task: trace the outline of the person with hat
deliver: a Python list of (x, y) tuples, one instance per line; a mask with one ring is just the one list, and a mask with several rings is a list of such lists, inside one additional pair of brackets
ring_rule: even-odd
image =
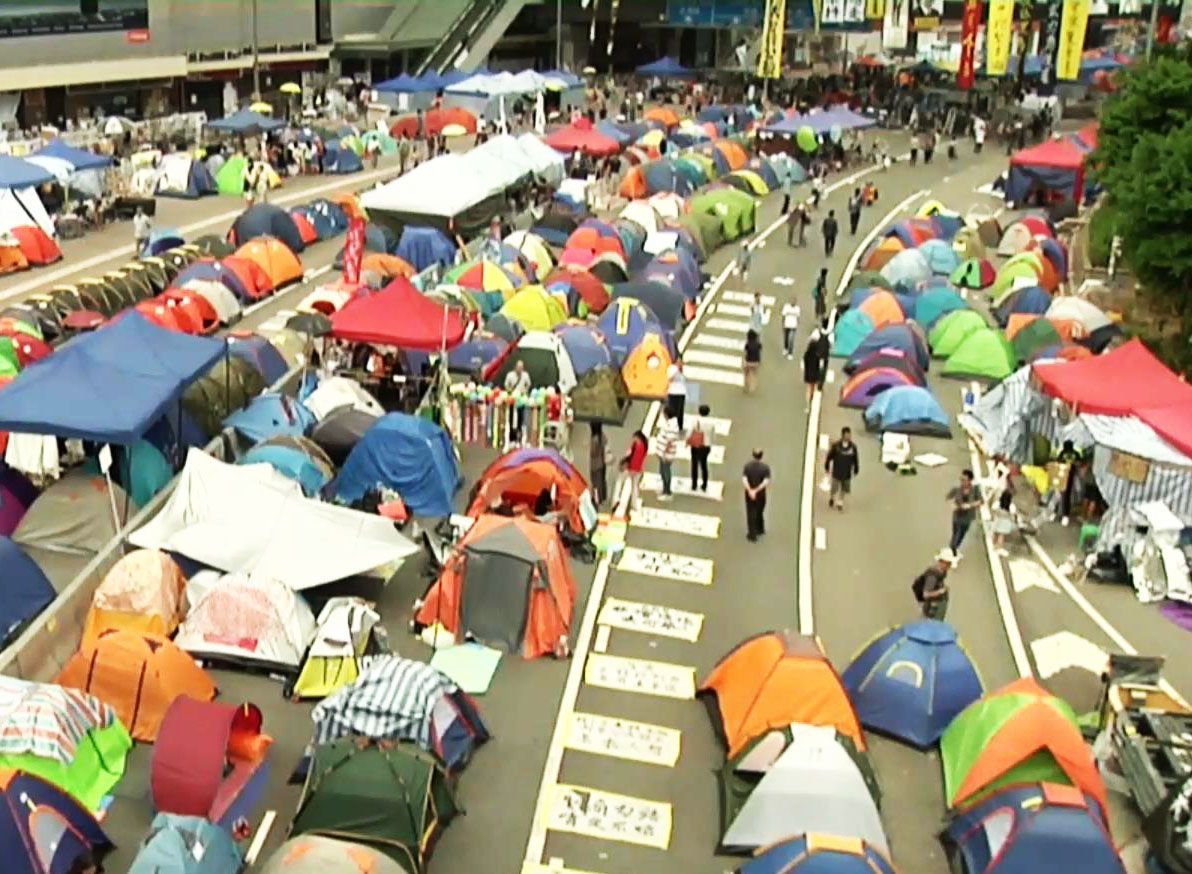
[(924, 617), (928, 619), (944, 620), (949, 600), (949, 589), (946, 583), (947, 574), (955, 563), (956, 555), (950, 548), (945, 548), (936, 555), (935, 563), (927, 567), (912, 583), (912, 591)]

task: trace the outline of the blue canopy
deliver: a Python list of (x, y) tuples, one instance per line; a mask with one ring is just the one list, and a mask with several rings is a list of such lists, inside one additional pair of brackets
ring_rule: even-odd
[(276, 436), (306, 436), (314, 426), (316, 421), (312, 413), (301, 403), (284, 395), (271, 393), (259, 396), (251, 401), (247, 407), (237, 411), (225, 420), (225, 425), (232, 427), (250, 441), (258, 443)]
[(4, 583), (0, 588), (0, 645), (5, 644), (16, 635), (24, 624), (37, 615), (51, 603), (55, 596), (55, 590), (37, 564), (7, 537), (0, 537), (0, 570)]
[(621, 127), (609, 120), (605, 119), (596, 123), (595, 128), (598, 132), (615, 141), (621, 146), (625, 146), (632, 142), (634, 138), (624, 131)]
[(924, 749), (935, 745), (952, 719), (985, 693), (979, 675), (959, 641), (953, 627), (945, 622), (927, 619), (913, 622), (892, 629), (874, 639), (858, 654), (842, 674), (843, 684), (864, 727)]
[(99, 169), (109, 166), (112, 162), (111, 158), (73, 147), (64, 142), (61, 138), (55, 138), (34, 154), (38, 156), (55, 158), (69, 163), (76, 171), (80, 170)]
[(373, 88), (378, 92), (401, 93), (420, 93), (428, 90), (428, 84), (424, 79), (404, 73), (394, 78), (379, 83)]
[(245, 135), (275, 131), (285, 127), (285, 122), (248, 109), (244, 109), (222, 119), (208, 122), (207, 127), (214, 130), (229, 133)]
[(443, 517), (452, 513), (454, 494), (462, 483), (455, 451), (450, 438), (442, 428), (425, 419), (400, 413), (389, 413), (377, 421), (361, 438), (349, 455), (334, 485), (335, 498), (349, 504), (357, 502), (369, 491), (382, 486), (398, 492), (411, 514), (427, 517)]
[(442, 231), (431, 227), (407, 226), (403, 230), (395, 254), (404, 260), (419, 272), (436, 263), (446, 266), (453, 264), (456, 256), (456, 246)]
[(27, 161), (7, 155), (0, 155), (0, 189), (24, 188), (54, 181), (55, 177), (42, 167)]
[(900, 433), (914, 435), (951, 437), (949, 417), (929, 390), (918, 386), (898, 386), (881, 393), (864, 413), (865, 424), (872, 431)]
[(665, 56), (657, 60), (637, 67), (636, 72), (641, 75), (664, 77), (683, 77), (693, 75), (693, 71), (685, 67), (669, 56)]
[(255, 447), (238, 460), (238, 464), (252, 464), (261, 463), (268, 464), (284, 476), (298, 483), (307, 497), (312, 497), (318, 494), (329, 479), (329, 474), (308, 455), (300, 449), (289, 446), (265, 444)]
[(110, 325), (69, 342), (53, 355), (26, 368), (0, 395), (0, 429), (126, 445), (138, 440), (195, 379), (204, 373), (224, 354), (225, 344), (220, 340), (186, 335), (153, 325), (139, 313), (131, 312)]

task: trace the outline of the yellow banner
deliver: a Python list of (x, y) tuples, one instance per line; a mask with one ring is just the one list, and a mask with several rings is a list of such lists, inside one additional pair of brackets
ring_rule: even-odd
[(886, 0), (866, 0), (866, 18), (870, 20), (875, 20), (879, 21), (885, 18), (885, 12)]
[(986, 29), (986, 74), (990, 76), (1006, 75), (1009, 63), (1015, 6), (1013, 0), (990, 0), (988, 19)]
[(766, 0), (764, 27), (758, 56), (757, 77), (767, 79), (781, 79), (783, 65), (785, 26), (786, 0)]
[(1079, 77), (1082, 55), (1090, 9), (1090, 0), (1063, 0), (1062, 19), (1056, 64), (1056, 77), (1062, 80), (1075, 80)]

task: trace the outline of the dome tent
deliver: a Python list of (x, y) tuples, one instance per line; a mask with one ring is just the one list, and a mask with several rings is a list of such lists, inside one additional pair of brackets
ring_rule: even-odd
[(1013, 373), (1017, 365), (1017, 356), (1014, 349), (1001, 332), (988, 328), (982, 328), (969, 334), (944, 363), (942, 370), (943, 375), (961, 379), (976, 379), (999, 381)]
[(378, 419), (353, 447), (333, 487), (337, 499), (349, 504), (356, 504), (371, 490), (383, 485), (397, 491), (412, 514), (429, 517), (448, 516), (452, 511), (452, 499), (462, 480), (455, 451), (449, 436), (442, 428), (426, 419), (401, 413), (389, 413)]
[(867, 428), (872, 431), (951, 438), (949, 417), (934, 397), (927, 389), (917, 386), (899, 386), (881, 393), (865, 411), (864, 418)]

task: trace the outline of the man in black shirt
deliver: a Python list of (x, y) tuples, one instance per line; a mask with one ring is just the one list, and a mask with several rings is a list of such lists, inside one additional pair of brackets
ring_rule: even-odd
[(850, 228), (850, 234), (855, 237), (862, 212), (863, 199), (860, 187), (856, 188), (848, 203), (848, 213)]
[(845, 426), (842, 430), (840, 439), (830, 445), (825, 462), (825, 471), (831, 477), (831, 486), (829, 506), (844, 510), (844, 497), (851, 492), (851, 480), (859, 471), (859, 453), (856, 445), (851, 439), (851, 429)]
[(825, 251), (825, 255), (830, 257), (833, 254), (839, 229), (834, 210), (829, 210), (827, 217), (822, 222), (821, 230), (824, 242)]
[(949, 591), (946, 581), (947, 573), (955, 562), (955, 556), (952, 550), (944, 549), (936, 557), (935, 563), (923, 571), (913, 582), (912, 591), (916, 600), (920, 605), (924, 617), (943, 621), (948, 607)]
[(754, 449), (752, 455), (752, 459), (744, 466), (743, 475), (747, 529), (747, 539), (751, 542), (756, 542), (759, 536), (765, 534), (764, 515), (768, 487), (770, 483), (771, 471), (768, 465), (762, 461), (763, 453), (762, 449)]

